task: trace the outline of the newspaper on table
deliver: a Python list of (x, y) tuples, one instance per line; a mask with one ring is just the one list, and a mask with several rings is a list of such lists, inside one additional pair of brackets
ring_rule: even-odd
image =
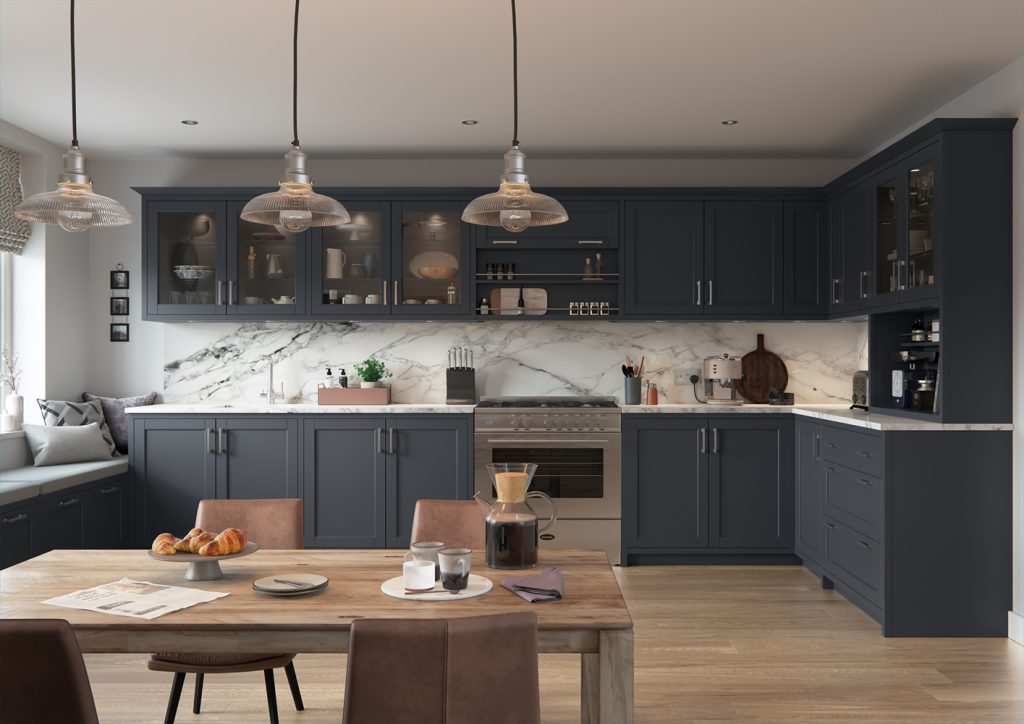
[(215, 592), (127, 579), (77, 591), (43, 601), (44, 604), (151, 620), (172, 612), (227, 596), (228, 592)]

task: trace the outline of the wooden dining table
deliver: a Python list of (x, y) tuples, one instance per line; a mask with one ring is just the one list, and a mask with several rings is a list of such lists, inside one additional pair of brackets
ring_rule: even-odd
[[(480, 554), (474, 554), (472, 573), (492, 579), (494, 588), (481, 597), (447, 601), (436, 595), (429, 600), (411, 601), (395, 599), (381, 592), (381, 582), (401, 574), (404, 550), (261, 550), (250, 556), (221, 562), (224, 578), (198, 582), (184, 581), (185, 565), (153, 560), (142, 550), (56, 550), (0, 571), (0, 619), (61, 618), (70, 621), (84, 653), (221, 652), (284, 651), (300, 653), (347, 653), (351, 623), (357, 618), (441, 618), (532, 611), (538, 616), (538, 652), (581, 655), (581, 721), (626, 724), (633, 721), (633, 624), (605, 551), (541, 551), (537, 571), (558, 565), (564, 575), (564, 598), (556, 602), (530, 604), (500, 586), (501, 579), (530, 572), (487, 569)], [(225, 597), (149, 620), (53, 606), (41, 601), (123, 578), (230, 593)], [(324, 590), (304, 596), (274, 597), (253, 591), (253, 580), (271, 575), (283, 577), (296, 572), (320, 573), (330, 580)]]

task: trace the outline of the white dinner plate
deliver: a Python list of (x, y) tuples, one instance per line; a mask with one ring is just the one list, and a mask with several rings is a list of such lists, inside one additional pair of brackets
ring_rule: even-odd
[[(297, 595), (324, 589), (328, 583), (328, 578), (320, 574), (308, 573), (282, 573), (258, 579), (253, 582), (253, 587), (256, 591), (273, 595)], [(285, 583), (280, 583), (274, 579), (293, 581), (307, 585), (302, 588)]]

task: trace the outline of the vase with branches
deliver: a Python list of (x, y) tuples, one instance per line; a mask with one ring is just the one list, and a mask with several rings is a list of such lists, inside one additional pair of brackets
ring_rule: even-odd
[(0, 417), (0, 433), (21, 430), (24, 417), (24, 404), (23, 399), (19, 392), (22, 370), (20, 369), (18, 356), (12, 352), (9, 348), (5, 348), (0, 355), (0, 384), (6, 387), (8, 391), (4, 401), (4, 413)]

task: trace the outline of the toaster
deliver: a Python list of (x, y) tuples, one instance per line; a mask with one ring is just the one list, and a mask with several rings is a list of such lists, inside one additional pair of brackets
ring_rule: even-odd
[(868, 371), (864, 370), (858, 370), (853, 377), (852, 384), (851, 405), (850, 409), (859, 409), (868, 410)]

